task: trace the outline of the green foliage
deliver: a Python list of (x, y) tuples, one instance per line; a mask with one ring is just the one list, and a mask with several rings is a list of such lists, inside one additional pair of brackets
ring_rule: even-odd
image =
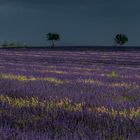
[(9, 44), (9, 47), (18, 47), (22, 45), (19, 43), (13, 42)]
[(116, 71), (112, 71), (111, 73), (111, 77), (118, 77), (118, 75)]
[(1, 47), (4, 48), (8, 47), (8, 45), (7, 41), (3, 41), (5, 42), (2, 44), (1, 43)]
[(115, 38), (114, 37), (114, 41), (117, 42), (115, 43), (121, 45), (119, 46), (126, 44), (124, 43), (128, 42), (128, 37), (124, 34), (117, 34)]
[(3, 44), (1, 44), (2, 49), (3, 48), (11, 48), (24, 47), (28, 47), (25, 45), (17, 42), (13, 42), (9, 43), (6, 41), (5, 40)]
[(118, 77), (118, 73), (115, 71), (113, 71), (109, 74), (106, 75), (109, 77), (113, 77), (114, 78)]

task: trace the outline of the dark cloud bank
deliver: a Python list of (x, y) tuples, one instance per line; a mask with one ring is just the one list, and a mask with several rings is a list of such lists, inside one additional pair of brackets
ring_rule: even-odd
[(62, 45), (113, 45), (113, 36), (117, 33), (121, 32), (127, 34), (129, 38), (129, 42), (128, 45), (140, 45), (140, 39), (139, 41), (140, 31), (139, 25), (140, 23), (140, 7), (139, 9), (140, 1), (138, 0), (117, 0), (119, 1), (113, 0), (1, 0), (0, 3), (0, 40), (1, 42), (5, 40), (10, 41), (14, 41), (25, 42), (26, 44), (37, 45), (42, 45), (49, 44), (45, 40), (45, 33), (50, 32), (48, 31), (53, 31), (57, 32), (61, 34), (62, 41), (57, 44)]

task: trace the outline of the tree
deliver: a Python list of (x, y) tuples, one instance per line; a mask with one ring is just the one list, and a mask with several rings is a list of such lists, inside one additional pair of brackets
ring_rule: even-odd
[(117, 42), (115, 43), (121, 45), (119, 46), (126, 44), (124, 43), (128, 42), (128, 37), (124, 34), (117, 34), (115, 38), (114, 37), (114, 41)]
[(60, 35), (56, 33), (51, 33), (50, 31), (47, 35), (47, 40), (52, 41), (52, 47), (54, 47), (54, 41), (56, 41), (60, 40)]
[(16, 47), (20, 47), (21, 45), (21, 44), (17, 42), (13, 42), (9, 44), (9, 47), (14, 47), (12, 48)]
[(3, 49), (4, 48), (8, 47), (8, 45), (7, 41), (3, 41), (5, 42), (2, 44)]

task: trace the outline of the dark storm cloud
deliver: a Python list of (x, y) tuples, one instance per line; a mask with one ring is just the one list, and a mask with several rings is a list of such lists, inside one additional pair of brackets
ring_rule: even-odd
[(127, 5), (128, 3), (137, 3), (138, 1), (139, 0), (135, 0), (132, 2), (132, 0), (116, 0), (118, 1), (114, 0), (1, 0), (0, 3), (1, 4), (7, 4), (12, 3), (16, 4), (14, 3), (20, 4), (18, 3), (27, 4), (56, 4), (54, 5), (61, 4), (91, 4), (95, 5), (99, 4), (104, 5), (109, 5), (107, 4), (112, 5), (117, 5), (115, 6), (121, 5), (119, 6), (123, 5)]
[(0, 36), (0, 40), (18, 40), (31, 43), (32, 44), (45, 44), (44, 38), (42, 37), (45, 32), (52, 31), (60, 32), (63, 38), (61, 42), (65, 44), (71, 43), (80, 44), (107, 44), (112, 43), (112, 37), (115, 33), (119, 32), (123, 32), (129, 35), (130, 39), (130, 44), (135, 44), (139, 42), (134, 40), (137, 36), (140, 36), (139, 23), (140, 25), (140, 7), (139, 9), (140, 1), (138, 0), (93, 0), (0, 0), (0, 12), (1, 22), (0, 29), (1, 33)]
[(3, 4), (33, 4), (31, 5), (40, 4), (38, 5), (45, 4), (53, 4), (57, 5), (62, 4), (83, 4), (81, 3), (85, 4), (88, 3), (84, 0), (2, 0), (0, 3)]
[[(87, 14), (88, 15), (107, 16), (120, 16), (120, 17), (124, 15), (124, 16), (129, 14), (133, 16), (137, 15), (140, 10), (139, 6), (140, 2), (137, 0), (132, 1), (132, 0), (95, 0), (1, 0), (0, 3), (1, 6), (21, 7), (25, 8), (29, 8), (39, 10), (45, 10), (47, 11), (48, 6), (80, 6), (84, 6), (82, 7), (86, 9), (84, 9)], [(78, 11), (78, 7), (77, 7), (77, 11)]]
[[(72, 9), (73, 8), (69, 6), (77, 6), (77, 10), (73, 12), (77, 12), (79, 11), (78, 7), (83, 6), (83, 10), (87, 16), (107, 17), (120, 17), (120, 18), (124, 16), (135, 16), (139, 15), (140, 10), (139, 6), (140, 2), (137, 0), (132, 1), (132, 0), (93, 0), (1, 0), (0, 3), (1, 7), (2, 6), (19, 7), (31, 9), (36, 10), (45, 10), (47, 11), (51, 8), (47, 6), (61, 6), (60, 7), (60, 9), (62, 5), (62, 10), (65, 9), (64, 6), (68, 6)], [(55, 7), (56, 9), (56, 10), (54, 9), (53, 8), (54, 12), (57, 10), (57, 7)], [(69, 12), (73, 13), (72, 11)], [(83, 14), (84, 16), (84, 13), (80, 13)]]

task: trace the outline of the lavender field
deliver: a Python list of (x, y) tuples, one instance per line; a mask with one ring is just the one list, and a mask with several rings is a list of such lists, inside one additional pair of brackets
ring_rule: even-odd
[(70, 51), (63, 51), (17, 50), (0, 50), (0, 140), (140, 140), (140, 51)]

